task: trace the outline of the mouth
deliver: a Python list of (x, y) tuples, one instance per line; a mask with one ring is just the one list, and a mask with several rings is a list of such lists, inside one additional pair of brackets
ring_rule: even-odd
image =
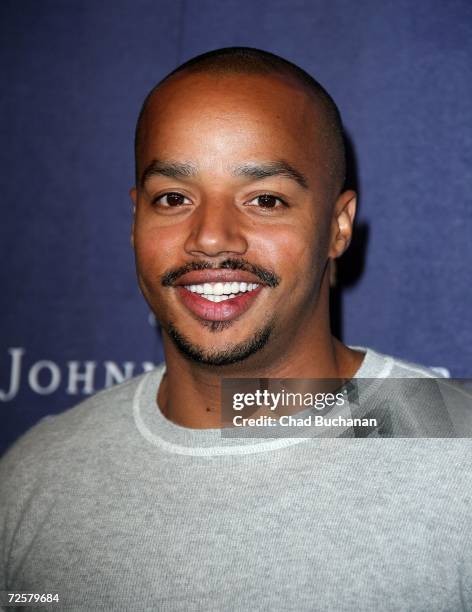
[(250, 308), (265, 285), (251, 275), (239, 271), (215, 270), (211, 271), (190, 273), (180, 278), (178, 283), (175, 287), (177, 294), (185, 307), (196, 317), (208, 321), (229, 321), (237, 318)]

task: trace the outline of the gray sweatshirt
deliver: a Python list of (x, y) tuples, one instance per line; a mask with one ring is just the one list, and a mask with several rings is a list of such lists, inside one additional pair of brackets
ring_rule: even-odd
[[(264, 611), (443, 611), (472, 610), (472, 439), (437, 438), (223, 438), (219, 429), (188, 429), (166, 420), (156, 404), (156, 394), (165, 365), (99, 394), (58, 416), (47, 417), (24, 435), (0, 462), (0, 590), (59, 594), (59, 603), (46, 604), (46, 610)], [(420, 378), (433, 376), (428, 370), (367, 350), (357, 378)], [(415, 404), (406, 407), (414, 415)]]

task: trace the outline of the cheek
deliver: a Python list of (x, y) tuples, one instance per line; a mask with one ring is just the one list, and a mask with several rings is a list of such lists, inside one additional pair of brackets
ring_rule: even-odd
[(137, 224), (135, 234), (135, 254), (139, 274), (145, 279), (152, 275), (154, 279), (175, 265), (181, 251), (182, 240), (181, 234), (176, 232), (170, 227), (158, 227), (141, 225)]
[(320, 262), (327, 247), (326, 237), (319, 237), (315, 227), (310, 224), (303, 227), (288, 226), (265, 227), (263, 232), (253, 236), (251, 241), (252, 251), (256, 254), (262, 265), (266, 265), (280, 275), (287, 281), (294, 276), (298, 276), (298, 272), (312, 268), (314, 263)]

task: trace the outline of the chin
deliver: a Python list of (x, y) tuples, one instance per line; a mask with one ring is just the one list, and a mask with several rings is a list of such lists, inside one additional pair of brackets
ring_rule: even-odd
[[(165, 328), (167, 334), (181, 354), (188, 360), (202, 365), (215, 366), (226, 366), (242, 362), (265, 347), (271, 337), (274, 324), (270, 323), (255, 332), (245, 339), (238, 342), (228, 342), (224, 343), (220, 346), (200, 344), (181, 333), (173, 323), (169, 323)], [(205, 322), (205, 327), (213, 334), (223, 331), (232, 325), (231, 321), (211, 321)]]

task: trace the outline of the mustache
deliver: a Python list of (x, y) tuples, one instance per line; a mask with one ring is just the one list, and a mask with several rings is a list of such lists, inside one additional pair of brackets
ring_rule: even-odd
[(217, 266), (209, 262), (191, 262), (180, 267), (170, 270), (162, 276), (161, 281), (162, 286), (168, 287), (173, 285), (180, 277), (189, 272), (200, 270), (221, 269), (242, 270), (253, 274), (259, 278), (263, 283), (272, 288), (277, 286), (280, 282), (280, 277), (274, 273), (258, 265), (249, 262), (240, 258), (230, 258), (223, 261)]

